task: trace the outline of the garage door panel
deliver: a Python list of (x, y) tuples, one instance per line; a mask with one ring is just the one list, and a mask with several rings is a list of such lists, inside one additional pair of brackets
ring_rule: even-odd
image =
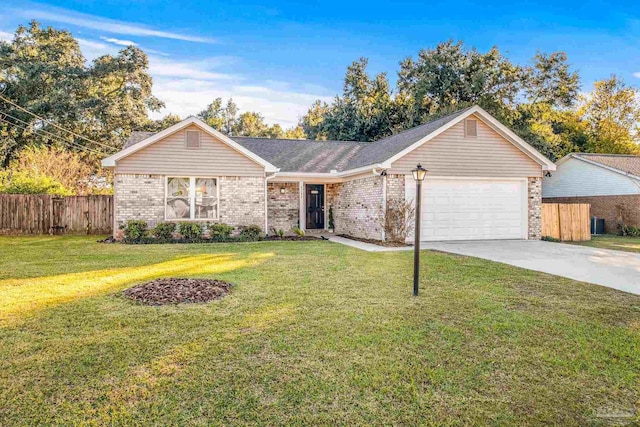
[[(420, 214), (422, 223), (421, 236), (422, 240), (463, 240), (486, 239), (520, 239), (526, 237), (526, 184), (525, 180), (483, 179), (431, 179), (427, 178), (423, 184), (422, 210)], [(415, 196), (415, 184), (409, 176), (406, 182), (407, 199), (412, 201)]]

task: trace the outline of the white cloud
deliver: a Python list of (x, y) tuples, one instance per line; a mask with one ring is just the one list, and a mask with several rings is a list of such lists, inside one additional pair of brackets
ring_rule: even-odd
[(285, 128), (292, 127), (296, 125), (300, 117), (306, 113), (309, 106), (317, 99), (331, 101), (331, 97), (300, 91), (290, 88), (288, 90), (276, 89), (261, 84), (244, 85), (231, 81), (190, 79), (181, 80), (163, 78), (154, 80), (154, 93), (157, 97), (165, 102), (166, 106), (161, 112), (152, 114), (155, 119), (170, 113), (177, 114), (183, 117), (196, 114), (204, 108), (217, 97), (221, 97), (225, 99), (232, 98), (241, 111), (257, 111), (264, 115), (267, 123), (271, 124), (278, 123)]
[[(159, 118), (171, 113), (184, 117), (197, 114), (218, 96), (225, 99), (232, 98), (241, 111), (257, 111), (264, 115), (267, 123), (272, 124), (278, 123), (285, 128), (295, 126), (300, 118), (317, 98), (330, 102), (332, 97), (326, 96), (327, 90), (320, 86), (307, 84), (295, 89), (287, 82), (267, 80), (263, 81), (249, 81), (243, 75), (221, 71), (231, 69), (240, 60), (234, 57), (218, 56), (196, 61), (177, 60), (152, 54), (149, 57), (149, 71), (154, 80), (153, 93), (167, 105), (162, 111), (150, 114), (152, 118)], [(117, 45), (81, 38), (77, 38), (86, 59), (92, 59), (105, 54), (116, 54), (119, 49)]]
[(640, 78), (640, 72), (637, 72), (633, 73), (633, 76), (637, 78)]
[(150, 37), (155, 37), (202, 43), (211, 43), (216, 41), (212, 39), (204, 37), (188, 35), (154, 29), (141, 24), (108, 19), (92, 15), (79, 13), (63, 9), (55, 8), (45, 8), (45, 6), (37, 5), (38, 7), (27, 8), (23, 9), (11, 9), (14, 14), (27, 19), (46, 20), (74, 25), (79, 27), (102, 31), (115, 34), (121, 34), (133, 36)]
[(138, 46), (138, 44), (134, 42), (129, 40), (124, 40), (115, 38), (105, 37), (103, 36), (99, 38), (109, 43), (115, 44), (121, 46)]
[(3, 41), (11, 42), (13, 40), (14, 34), (9, 32), (1, 31), (0, 29), (0, 40)]
[(76, 37), (82, 52), (86, 59), (90, 61), (100, 56), (108, 54), (116, 54), (118, 50), (115, 46), (91, 40)]

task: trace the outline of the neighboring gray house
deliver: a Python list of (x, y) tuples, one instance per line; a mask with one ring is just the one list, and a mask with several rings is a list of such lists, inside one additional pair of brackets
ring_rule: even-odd
[(134, 133), (123, 150), (103, 160), (103, 166), (114, 169), (115, 228), (130, 219), (143, 219), (152, 226), (163, 221), (207, 221), (241, 225), (256, 224), (268, 230), (272, 227), (289, 230), (296, 226), (306, 229), (327, 229), (330, 208), (333, 212), (336, 232), (362, 238), (385, 240), (382, 223), (388, 204), (393, 200), (413, 201), (416, 190), (410, 171), (420, 162), (429, 171), (423, 187), (422, 236), (425, 240), (510, 239), (539, 239), (541, 232), (541, 183), (543, 172), (555, 170), (555, 165), (481, 108), (476, 106), (374, 142), (290, 140), (225, 136), (196, 118), (189, 118), (156, 134)]
[(557, 162), (557, 170), (549, 177), (545, 177), (543, 181), (543, 198), (545, 202), (568, 203), (591, 203), (591, 215), (605, 219), (605, 232), (610, 233), (618, 232), (618, 225), (622, 223), (627, 225), (640, 226), (640, 156), (628, 155), (573, 153), (566, 156)]

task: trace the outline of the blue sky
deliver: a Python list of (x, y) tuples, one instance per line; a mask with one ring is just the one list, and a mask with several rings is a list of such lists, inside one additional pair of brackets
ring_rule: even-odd
[(155, 93), (168, 107), (155, 117), (171, 112), (184, 116), (196, 113), (215, 97), (233, 97), (242, 110), (255, 110), (264, 114), (268, 122), (292, 127), (315, 99), (329, 99), (341, 91), (343, 75), (348, 64), (361, 56), (370, 58), (370, 73), (386, 71), (394, 84), (399, 61), (448, 38), (460, 39), (484, 52), (496, 44), (513, 62), (524, 64), (538, 51), (565, 51), (582, 77), (583, 91), (589, 91), (593, 81), (616, 73), (632, 85), (640, 84), (640, 11), (630, 2), (552, 1), (501, 2), (433, 1), (365, 2), (327, 1), (265, 3), (260, 1), (245, 2), (120, 0), (64, 0), (38, 3), (14, 0), (2, 7), (3, 13), (0, 17), (0, 38), (8, 39), (18, 25), (35, 18), (46, 25), (68, 29), (79, 39), (84, 53), (90, 59), (102, 54), (115, 52), (131, 41), (149, 53)]

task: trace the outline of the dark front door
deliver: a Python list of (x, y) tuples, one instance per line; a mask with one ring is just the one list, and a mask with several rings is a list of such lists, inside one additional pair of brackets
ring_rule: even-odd
[(324, 229), (324, 185), (312, 184), (306, 184), (306, 229)]

